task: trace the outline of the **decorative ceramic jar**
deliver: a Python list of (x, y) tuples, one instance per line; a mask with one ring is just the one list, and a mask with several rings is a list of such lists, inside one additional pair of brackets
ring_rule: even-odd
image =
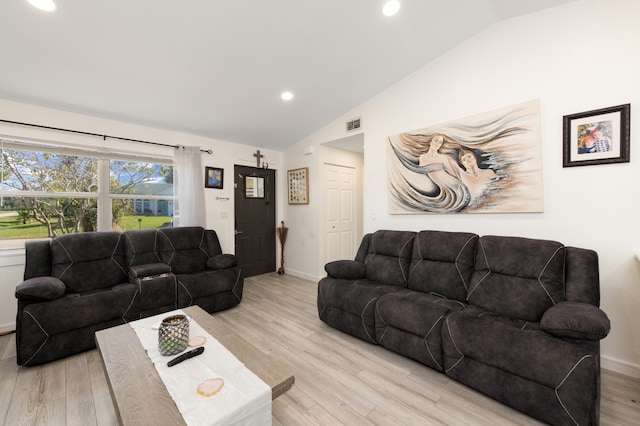
[(184, 315), (174, 315), (163, 319), (158, 332), (158, 348), (161, 355), (168, 356), (178, 354), (186, 349), (189, 339), (189, 319)]

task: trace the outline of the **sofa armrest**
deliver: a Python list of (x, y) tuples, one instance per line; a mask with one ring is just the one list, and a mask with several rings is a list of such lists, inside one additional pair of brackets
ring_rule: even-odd
[(129, 269), (129, 276), (134, 279), (158, 275), (171, 272), (171, 268), (169, 265), (162, 263), (153, 263), (151, 264), (147, 264), (132, 266)]
[(600, 340), (607, 336), (610, 330), (610, 321), (606, 314), (596, 306), (585, 303), (565, 301), (567, 302), (561, 302), (550, 308), (544, 313), (540, 323), (540, 329), (556, 337), (564, 337), (589, 340)]
[(208, 259), (206, 264), (208, 269), (216, 270), (219, 269), (228, 269), (237, 266), (238, 260), (236, 256), (231, 254), (218, 254)]
[(15, 298), (22, 300), (30, 300), (47, 301), (59, 299), (66, 293), (66, 286), (60, 279), (50, 276), (45, 276), (41, 277), (36, 277), (28, 279), (17, 285), (15, 292)]
[(357, 279), (366, 277), (366, 267), (363, 262), (352, 260), (338, 260), (336, 261), (330, 262), (325, 265), (325, 270), (330, 277), (341, 279)]

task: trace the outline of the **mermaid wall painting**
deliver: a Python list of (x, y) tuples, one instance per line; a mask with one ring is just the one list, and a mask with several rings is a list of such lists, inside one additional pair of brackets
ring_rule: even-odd
[(448, 213), (488, 213), (543, 212), (543, 195), (540, 126), (540, 110), (539, 99), (446, 123), (388, 137), (388, 164), (389, 214)]

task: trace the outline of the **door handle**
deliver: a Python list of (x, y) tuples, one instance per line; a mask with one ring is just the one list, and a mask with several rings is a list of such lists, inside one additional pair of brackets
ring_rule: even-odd
[(234, 235), (242, 234), (243, 233), (242, 231), (234, 230)]

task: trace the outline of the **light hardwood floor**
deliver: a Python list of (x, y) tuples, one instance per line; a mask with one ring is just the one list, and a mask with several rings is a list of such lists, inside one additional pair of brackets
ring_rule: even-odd
[[(449, 379), (444, 375), (380, 347), (363, 342), (333, 329), (318, 319), (316, 304), (316, 283), (285, 275), (270, 274), (246, 279), (243, 300), (239, 306), (217, 314), (263, 351), (279, 359), (295, 373), (296, 382), (293, 388), (273, 403), (273, 425), (422, 425), (426, 424), (469, 425), (535, 425), (540, 423)], [(15, 337), (11, 334), (0, 337), (0, 425), (116, 425), (116, 418), (98, 352), (94, 350), (37, 367), (23, 368), (15, 365)], [(640, 381), (603, 369), (602, 383), (601, 425), (640, 425)]]

